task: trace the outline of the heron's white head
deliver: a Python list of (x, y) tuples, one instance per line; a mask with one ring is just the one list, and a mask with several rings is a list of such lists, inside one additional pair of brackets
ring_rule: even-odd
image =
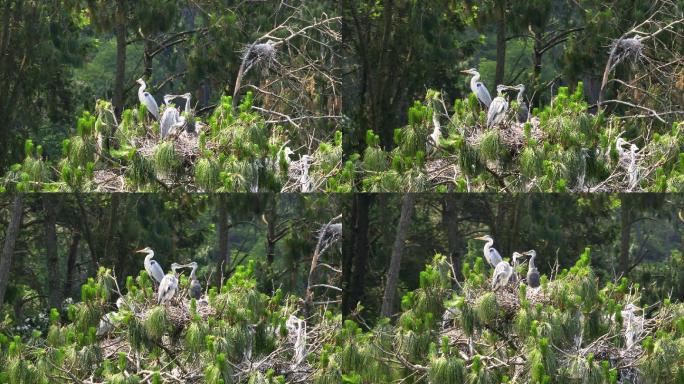
[(122, 309), (125, 303), (124, 299), (121, 297), (119, 297), (116, 301), (116, 305), (118, 309)]
[(521, 257), (523, 257), (523, 254), (522, 254), (518, 252), (513, 252), (512, 258), (514, 263), (518, 261), (517, 260)]
[(493, 238), (489, 235), (485, 235), (478, 237), (474, 238), (475, 240), (492, 241), (493, 241)]
[(144, 82), (143, 78), (140, 78), (136, 80), (136, 84), (137, 83), (141, 85), (145, 85), (145, 80)]
[(516, 89), (522, 92), (526, 89), (525, 88), (524, 84), (519, 84), (513, 87), (512, 88)]
[(532, 257), (535, 257), (536, 255), (536, 251), (534, 250), (530, 250), (528, 251), (523, 253), (524, 255), (528, 255)]
[(176, 270), (181, 268), (184, 266), (174, 262), (171, 266), (171, 270), (175, 273), (176, 273)]
[(153, 253), (153, 251), (149, 246), (142, 249), (135, 251), (137, 253)]
[(475, 68), (471, 68), (469, 69), (463, 70), (460, 72), (472, 75), (478, 75), (479, 73)]

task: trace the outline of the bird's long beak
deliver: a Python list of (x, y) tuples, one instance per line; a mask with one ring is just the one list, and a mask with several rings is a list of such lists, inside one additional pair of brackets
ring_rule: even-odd
[(141, 250), (136, 250), (135, 253), (142, 253), (146, 250), (143, 249), (139, 249)]
[(485, 240), (484, 236), (479, 236), (481, 237), (476, 237), (473, 239), (480, 240)]
[(459, 72), (468, 74), (471, 72), (468, 70), (462, 70)]

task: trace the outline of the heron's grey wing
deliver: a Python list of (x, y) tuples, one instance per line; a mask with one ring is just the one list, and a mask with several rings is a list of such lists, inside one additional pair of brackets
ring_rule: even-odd
[(162, 279), (158, 291), (158, 304), (161, 304), (165, 299), (170, 289), (171, 283), (171, 279), (166, 276)]
[(492, 276), (492, 281), (491, 288), (493, 289), (497, 287), (499, 283), (503, 278), (504, 277), (506, 268), (504, 263), (500, 263), (496, 265), (496, 266)]
[(502, 97), (496, 97), (492, 102), (488, 110), (487, 119), (487, 126), (489, 127), (501, 121), (504, 116), (505, 111), (507, 106), (507, 102)]
[(171, 128), (175, 123), (176, 119), (174, 115), (175, 108), (169, 106), (164, 112), (161, 119), (160, 126), (160, 137), (163, 139), (168, 135)]
[(529, 110), (526, 103), (523, 102), (519, 107), (518, 110), (517, 114), (518, 122), (523, 123), (527, 122), (529, 114)]
[(153, 259), (150, 263), (150, 271), (153, 279), (157, 281), (159, 283), (161, 283), (165, 276), (165, 275), (162, 268), (159, 264), (159, 263), (154, 260)]
[(535, 288), (539, 287), (540, 283), (540, 278), (538, 270), (536, 268), (532, 268), (534, 269), (529, 270), (527, 276), (527, 283), (531, 288)]
[(201, 297), (202, 289), (200, 283), (196, 280), (192, 280), (190, 288), (190, 296), (193, 298), (198, 299)]
[(490, 247), (490, 261), (492, 265), (496, 267), (502, 262), (502, 258), (498, 251), (493, 247)]
[(492, 99), (490, 94), (488, 90), (484, 84), (480, 82), (477, 82), (476, 85), (477, 89), (476, 94), (479, 100), (482, 102), (489, 108), (492, 102)]
[(153, 114), (158, 121), (159, 119), (159, 109), (156, 101), (150, 93), (146, 92), (143, 95), (144, 100), (143, 102), (147, 108), (149, 112)]

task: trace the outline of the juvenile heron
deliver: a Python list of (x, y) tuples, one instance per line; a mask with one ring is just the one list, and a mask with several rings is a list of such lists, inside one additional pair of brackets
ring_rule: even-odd
[(156, 120), (159, 120), (159, 110), (157, 102), (154, 98), (150, 93), (145, 91), (146, 87), (145, 81), (141, 78), (136, 81), (140, 86), (138, 90), (138, 95), (140, 103), (146, 106), (147, 110), (154, 116)]
[(192, 269), (190, 277), (190, 284), (189, 293), (190, 297), (199, 300), (202, 294), (202, 288), (200, 283), (196, 277), (196, 272), (198, 265), (195, 261), (190, 263), (185, 266), (191, 267)]
[(463, 73), (469, 74), (473, 76), (470, 81), (470, 87), (472, 91), (477, 97), (479, 101), (489, 108), (492, 101), (490, 94), (484, 84), (480, 82), (480, 73), (476, 69), (472, 68), (471, 69), (460, 71)]
[(164, 277), (164, 273), (163, 270), (157, 261), (151, 259), (154, 257), (154, 251), (150, 247), (146, 247), (146, 248), (136, 251), (138, 253), (146, 253), (144, 264), (145, 269), (147, 273), (152, 279), (160, 284)]
[(524, 255), (518, 252), (513, 252), (513, 261), (512, 268), (513, 270), (508, 282), (511, 283), (515, 283), (519, 280), (518, 276), (518, 272), (517, 269), (519, 265), (519, 261), (518, 263), (519, 258), (523, 257)]
[(178, 279), (176, 275), (176, 270), (182, 266), (174, 262), (171, 267), (172, 273), (165, 275), (160, 284), (158, 292), (158, 304), (163, 304), (169, 301), (176, 293), (178, 289)]
[(525, 90), (525, 87), (522, 83), (517, 85), (509, 88), (511, 89), (518, 90), (518, 95), (517, 93), (516, 101), (518, 105), (518, 108), (516, 112), (517, 121), (520, 123), (524, 123), (528, 121), (529, 115), (529, 109), (524, 99), (523, 94)]
[(535, 265), (536, 254), (536, 250), (531, 250), (524, 253), (525, 254), (531, 256), (528, 266), (527, 279), (527, 285), (532, 288), (538, 288), (540, 285), (540, 275)]
[[(493, 274), (492, 281), (491, 289), (495, 290), (508, 284), (510, 280), (514, 273), (514, 268), (506, 261), (502, 261), (497, 264)], [(513, 252), (513, 265), (517, 266), (518, 262), (517, 259), (522, 255), (517, 252)]]
[(489, 235), (485, 235), (474, 239), (479, 240), (487, 241), (483, 248), (484, 252), (484, 256), (486, 260), (492, 267), (496, 267), (502, 260), (502, 258), (498, 251), (493, 247), (494, 239)]
[(489, 128), (499, 124), (505, 120), (506, 114), (508, 110), (508, 102), (503, 95), (503, 91), (508, 89), (510, 87), (503, 85), (497, 85), (497, 96), (491, 103), (488, 110), (487, 117), (487, 127)]
[(164, 102), (166, 107), (162, 115), (160, 122), (160, 137), (162, 140), (168, 136), (179, 124), (181, 118), (179, 112), (177, 108), (170, 104), (171, 100), (175, 98), (175, 95), (164, 95)]

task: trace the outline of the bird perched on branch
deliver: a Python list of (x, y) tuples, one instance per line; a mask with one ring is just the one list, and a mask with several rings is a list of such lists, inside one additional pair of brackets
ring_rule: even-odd
[(161, 283), (161, 282), (164, 277), (164, 272), (158, 262), (152, 259), (154, 256), (154, 251), (150, 247), (146, 247), (146, 248), (136, 251), (138, 253), (146, 253), (144, 264), (145, 269), (147, 273), (157, 284)]
[(140, 86), (138, 90), (138, 95), (140, 103), (146, 106), (146, 109), (154, 116), (156, 120), (159, 120), (159, 110), (157, 102), (154, 98), (150, 93), (145, 91), (146, 87), (145, 81), (141, 78), (136, 81)]
[(480, 82), (480, 73), (476, 69), (473, 68), (461, 71), (463, 73), (469, 74), (473, 76), (470, 81), (470, 87), (472, 91), (477, 97), (480, 102), (485, 105), (485, 107), (489, 108), (492, 101), (490, 94), (484, 84)]
[(493, 247), (494, 239), (489, 235), (485, 235), (474, 239), (479, 240), (487, 241), (483, 248), (485, 260), (493, 267), (496, 267), (502, 260), (502, 258), (498, 251)]

